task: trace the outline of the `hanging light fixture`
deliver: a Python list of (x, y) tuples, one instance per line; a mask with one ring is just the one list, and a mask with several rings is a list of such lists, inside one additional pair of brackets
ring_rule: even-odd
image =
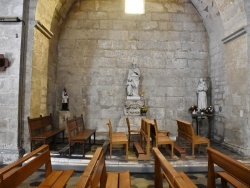
[(144, 14), (145, 12), (145, 0), (125, 0), (125, 13), (130, 14)]

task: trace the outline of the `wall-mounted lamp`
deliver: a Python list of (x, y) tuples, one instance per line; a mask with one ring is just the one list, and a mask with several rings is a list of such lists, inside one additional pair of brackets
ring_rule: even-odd
[(22, 20), (17, 17), (0, 17), (0, 22), (21, 22)]
[(125, 0), (125, 13), (130, 14), (144, 14), (145, 12), (145, 0)]
[(5, 71), (8, 66), (9, 68), (9, 62), (7, 58), (6, 57), (5, 59), (3, 54), (0, 54), (0, 70), (1, 72)]

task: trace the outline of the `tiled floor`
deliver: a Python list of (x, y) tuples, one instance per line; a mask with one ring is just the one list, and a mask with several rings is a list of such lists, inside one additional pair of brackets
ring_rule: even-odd
[[(207, 175), (206, 170), (198, 171), (195, 170), (199, 169), (199, 165), (207, 162), (207, 157), (204, 151), (199, 154), (197, 154), (195, 158), (191, 157), (191, 150), (189, 147), (187, 150), (186, 158), (181, 160), (176, 154), (173, 159), (170, 159), (169, 153), (167, 153), (165, 148), (160, 148), (163, 154), (177, 170), (184, 170), (191, 180), (196, 184), (198, 188), (205, 188), (207, 184)], [(131, 169), (131, 184), (133, 188), (154, 188), (153, 157), (151, 161), (136, 161), (136, 156), (131, 146), (129, 150), (129, 160), (131, 161), (126, 162), (125, 166)], [(40, 184), (44, 177), (44, 170), (39, 170), (31, 176), (18, 187), (23, 188), (35, 187)], [(124, 161), (124, 154), (122, 148), (117, 148), (113, 150), (113, 155), (111, 159), (109, 159), (109, 152), (106, 153), (106, 162), (107, 168), (113, 163), (115, 171), (120, 168), (116, 166), (118, 160)], [(75, 148), (74, 152), (70, 158), (68, 155), (63, 156), (59, 156), (58, 151), (51, 151), (52, 160), (60, 161), (60, 160), (64, 161), (69, 158), (74, 159), (81, 158), (82, 161), (83, 159), (81, 152), (80, 146), (79, 148)], [(249, 160), (237, 154), (238, 153), (231, 152), (217, 144), (212, 143), (212, 147), (234, 158), (249, 162)], [(73, 175), (68, 182), (67, 187), (75, 187), (78, 181), (79, 177), (82, 173), (82, 171), (75, 171)], [(97, 147), (102, 145), (93, 145), (89, 151), (87, 149), (85, 157), (91, 157)], [(149, 165), (151, 170), (146, 170), (146, 174), (142, 166), (144, 165)], [(139, 173), (132, 170), (133, 169), (137, 169), (139, 168), (143, 169)], [(166, 181), (164, 181), (164, 187), (169, 187)], [(58, 147), (63, 147), (62, 145)], [(85, 160), (91, 160), (90, 159)]]

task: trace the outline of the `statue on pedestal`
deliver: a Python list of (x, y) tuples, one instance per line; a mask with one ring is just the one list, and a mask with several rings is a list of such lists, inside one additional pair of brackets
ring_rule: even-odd
[(125, 103), (124, 110), (125, 115), (132, 115), (139, 116), (141, 112), (141, 107), (144, 106), (145, 101), (141, 99), (140, 95), (139, 94), (139, 90), (140, 74), (140, 70), (137, 68), (135, 63), (133, 63), (131, 69), (129, 69), (126, 86), (127, 99)]
[(132, 66), (133, 67), (129, 70), (127, 80), (126, 87), (127, 85), (127, 96), (128, 96), (127, 98), (131, 97), (132, 98), (140, 98), (139, 93), (139, 84), (140, 74), (140, 70), (137, 68), (135, 63), (133, 63)]
[(198, 108), (199, 110), (207, 108), (207, 95), (206, 93), (208, 89), (208, 87), (206, 83), (203, 79), (202, 77), (199, 81), (197, 89), (198, 97)]
[(69, 101), (69, 97), (67, 93), (66, 89), (65, 87), (62, 93), (62, 109), (60, 110), (65, 111), (69, 111), (68, 106)]

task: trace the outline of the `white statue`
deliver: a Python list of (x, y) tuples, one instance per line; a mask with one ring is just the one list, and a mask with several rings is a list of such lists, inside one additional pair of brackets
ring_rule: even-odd
[(206, 108), (207, 108), (207, 97), (206, 92), (208, 89), (208, 87), (205, 81), (201, 78), (199, 81), (197, 89), (198, 97), (198, 109), (200, 110)]
[(67, 93), (66, 89), (65, 87), (62, 93), (62, 111), (68, 111), (69, 109), (68, 110), (69, 97)]
[(128, 75), (126, 86), (127, 86), (127, 96), (135, 97), (139, 97), (139, 93), (138, 89), (139, 85), (140, 73), (139, 69), (137, 68), (135, 63), (133, 63), (132, 66), (133, 67), (129, 70)]

